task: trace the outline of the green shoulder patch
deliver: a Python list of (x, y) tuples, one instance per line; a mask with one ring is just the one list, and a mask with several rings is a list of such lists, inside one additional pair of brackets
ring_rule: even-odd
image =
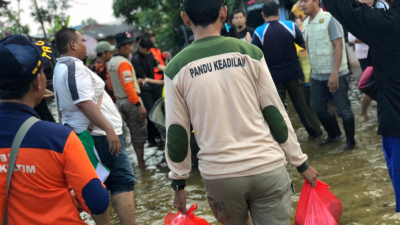
[(167, 139), (168, 155), (171, 160), (176, 163), (178, 163), (183, 162), (186, 158), (188, 154), (189, 145), (188, 136), (186, 131), (182, 126), (174, 124), (173, 124), (169, 126), (167, 135)]
[(213, 36), (211, 37), (207, 37), (196, 41), (176, 55), (172, 61), (168, 64), (164, 73), (172, 80), (178, 74), (181, 69), (190, 63), (200, 59), (228, 53), (239, 53), (243, 55), (249, 55), (253, 59), (258, 61), (262, 59), (264, 53), (257, 47), (244, 41), (237, 39), (219, 36)]
[(269, 106), (263, 109), (263, 115), (270, 128), (272, 134), (276, 141), (281, 144), (285, 143), (288, 139), (288, 128), (286, 123), (283, 117), (279, 111), (275, 106)]

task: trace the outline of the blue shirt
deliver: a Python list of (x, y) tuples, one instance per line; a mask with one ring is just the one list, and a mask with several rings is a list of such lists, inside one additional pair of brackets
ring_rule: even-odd
[(263, 51), (266, 62), (276, 85), (286, 83), (298, 79), (304, 79), (304, 77), (297, 54), (295, 43), (301, 45), (305, 43), (302, 33), (294, 23), (290, 21), (270, 21), (257, 28), (253, 36), (252, 43), (257, 46)]

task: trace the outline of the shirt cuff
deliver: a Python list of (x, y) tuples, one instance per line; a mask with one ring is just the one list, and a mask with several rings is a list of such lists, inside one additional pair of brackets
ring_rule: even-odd
[(186, 180), (171, 180), (171, 185), (175, 185), (173, 186), (180, 185), (186, 185)]
[(305, 162), (301, 165), (298, 167), (297, 168), (298, 172), (301, 173), (306, 172), (304, 171), (308, 170), (309, 166), (307, 162), (308, 161)]

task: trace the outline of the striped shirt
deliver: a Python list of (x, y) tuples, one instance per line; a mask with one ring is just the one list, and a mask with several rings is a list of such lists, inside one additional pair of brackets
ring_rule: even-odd
[[(60, 110), (62, 114), (62, 120), (63, 124), (68, 124), (73, 128), (76, 133), (80, 133), (86, 130), (90, 122), (88, 118), (84, 115), (76, 105), (81, 102), (90, 101), (94, 101), (96, 105), (102, 93), (104, 93), (101, 108), (101, 112), (104, 117), (114, 129), (117, 135), (122, 135), (122, 119), (111, 98), (105, 90), (105, 83), (100, 77), (84, 65), (82, 61), (73, 57), (62, 57), (57, 59), (57, 63), (54, 71), (53, 84), (57, 102), (59, 99)], [(105, 136), (106, 132), (95, 126), (92, 133), (93, 136)]]

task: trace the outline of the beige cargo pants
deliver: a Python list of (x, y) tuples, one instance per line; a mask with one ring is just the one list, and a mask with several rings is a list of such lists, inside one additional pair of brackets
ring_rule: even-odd
[(235, 178), (231, 178), (212, 180), (203, 179), (209, 204), (218, 222), (224, 225), (250, 225), (251, 221), (255, 225), (289, 225), (290, 221), (292, 208), (291, 203), (291, 181), (285, 166), (278, 169), (267, 173), (251, 176)]

